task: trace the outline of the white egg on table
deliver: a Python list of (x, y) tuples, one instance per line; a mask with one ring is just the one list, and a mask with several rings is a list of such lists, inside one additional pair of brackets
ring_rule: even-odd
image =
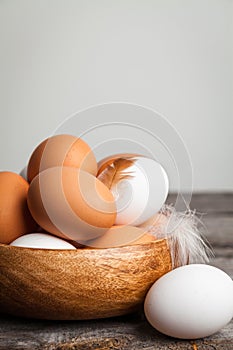
[(233, 316), (233, 281), (225, 272), (213, 266), (201, 264), (193, 264), (180, 267), (164, 275), (153, 284), (146, 297), (144, 307), (145, 314), (147, 319), (152, 326), (160, 332), (173, 337), (184, 339), (195, 339), (205, 337), (214, 334), (227, 324), (228, 324)]
[(67, 249), (76, 249), (73, 245), (66, 241), (57, 237), (44, 233), (31, 233), (22, 236), (13, 241), (10, 245), (12, 246), (28, 248), (45, 249), (60, 249), (58, 250)]
[[(114, 167), (116, 168), (116, 172), (120, 173), (120, 176), (117, 175), (119, 181), (114, 181), (114, 178), (110, 189), (116, 201), (117, 213), (115, 224), (118, 225), (132, 225), (136, 226), (141, 224), (146, 221), (158, 212), (166, 201), (169, 187), (168, 177), (163, 167), (159, 163), (152, 159), (140, 156), (131, 157), (125, 158), (129, 165), (124, 167), (124, 155), (117, 159), (114, 156), (112, 164), (108, 159), (107, 162), (108, 168), (102, 166), (103, 170), (98, 176), (99, 179), (104, 182), (108, 182), (108, 176)], [(122, 167), (120, 161), (122, 161)]]

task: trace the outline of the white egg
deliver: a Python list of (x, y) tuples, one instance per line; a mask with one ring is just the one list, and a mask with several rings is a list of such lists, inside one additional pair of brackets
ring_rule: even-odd
[(27, 234), (20, 237), (13, 241), (10, 245), (13, 246), (29, 248), (46, 249), (76, 249), (75, 247), (66, 241), (57, 237), (48, 234), (42, 233), (30, 233), (32, 234)]
[(209, 265), (199, 264), (193, 264), (180, 267), (166, 274), (156, 281), (149, 291), (146, 297), (144, 307), (146, 317), (150, 324), (159, 331), (167, 335), (178, 338), (187, 339), (195, 339), (205, 337), (213, 334), (229, 323), (233, 315), (233, 281), (226, 273), (219, 269)]
[(116, 225), (139, 225), (146, 221), (160, 210), (166, 199), (168, 194), (168, 189), (169, 187), (167, 174), (161, 165), (153, 159), (142, 157), (136, 158), (136, 160), (133, 165), (124, 170), (122, 173), (130, 174), (130, 178), (119, 181), (117, 185), (113, 186), (111, 190), (116, 200), (117, 212)]

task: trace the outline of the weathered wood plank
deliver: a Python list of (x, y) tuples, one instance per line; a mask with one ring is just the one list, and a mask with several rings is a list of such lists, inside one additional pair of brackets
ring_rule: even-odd
[(75, 322), (44, 322), (36, 321), (32, 322), (19, 319), (13, 321), (7, 318), (2, 323), (2, 330), (0, 340), (0, 350), (15, 349), (17, 350), (42, 349), (48, 350), (87, 349), (93, 350), (122, 349), (126, 350), (131, 349), (143, 350), (158, 349), (182, 350), (191, 349), (195, 350), (194, 343), (198, 350), (218, 349), (227, 350), (232, 349), (232, 342), (233, 322), (225, 327), (218, 333), (212, 336), (194, 341), (190, 341), (180, 340), (164, 336), (152, 328), (141, 314), (135, 314), (127, 317), (101, 320), (97, 321)]
[(215, 246), (226, 247), (233, 246), (233, 214), (231, 215), (222, 214), (216, 213), (217, 214), (212, 214), (202, 215), (201, 220), (205, 226), (204, 234), (212, 245), (215, 247)]
[(226, 272), (233, 280), (233, 247), (231, 248), (217, 248), (217, 246), (214, 250), (215, 257), (210, 260), (210, 264), (219, 268)]
[[(197, 193), (193, 194), (190, 206), (192, 208), (190, 209), (195, 209), (200, 212), (203, 213), (229, 213), (233, 214), (233, 192), (231, 193)], [(167, 203), (174, 203), (176, 199), (177, 195), (177, 194), (172, 193), (168, 195)]]
[[(204, 234), (207, 238), (212, 246), (228, 247), (233, 245), (233, 193), (228, 193), (224, 194), (194, 194), (192, 198), (191, 205), (191, 209), (197, 209), (197, 214), (201, 221), (204, 225)], [(167, 203), (171, 203), (175, 200), (176, 196), (175, 194), (171, 194), (168, 198)]]

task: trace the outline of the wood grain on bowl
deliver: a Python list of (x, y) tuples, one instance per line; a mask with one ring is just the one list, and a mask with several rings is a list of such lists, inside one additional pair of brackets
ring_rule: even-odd
[(91, 319), (116, 316), (126, 314), (134, 311), (143, 303), (146, 292), (156, 280), (171, 269), (171, 262), (169, 250), (165, 239), (147, 243), (116, 248), (102, 249), (82, 249), (61, 251), (24, 248), (5, 245), (0, 245), (0, 308), (1, 312), (27, 317), (58, 320)]

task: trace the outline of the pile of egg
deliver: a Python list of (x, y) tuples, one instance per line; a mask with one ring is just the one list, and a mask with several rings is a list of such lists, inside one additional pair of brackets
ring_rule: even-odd
[[(114, 247), (151, 241), (157, 239), (152, 234), (146, 233), (144, 229), (158, 213), (166, 200), (168, 192), (168, 178), (162, 166), (155, 160), (134, 154), (121, 154), (108, 157), (97, 164), (94, 154), (90, 148), (82, 139), (69, 135), (57, 135), (43, 141), (33, 152), (26, 168), (27, 172), (25, 176), (10, 172), (0, 172), (0, 243), (19, 247), (49, 249), (93, 249)], [(231, 320), (233, 313), (233, 282), (226, 273), (212, 266), (201, 264), (194, 264), (179, 267), (162, 276), (150, 289), (145, 300), (145, 315), (152, 326), (163, 333), (177, 338), (194, 339), (210, 335), (218, 331)]]
[(41, 142), (32, 153), (27, 166), (27, 173), (25, 178), (18, 174), (7, 172), (0, 172), (1, 213), (0, 218), (0, 243), (35, 248), (67, 249), (73, 246), (80, 247), (105, 248), (125, 245), (146, 240), (153, 240), (154, 236), (145, 233), (141, 225), (157, 213), (165, 202), (168, 192), (168, 178), (162, 166), (156, 160), (133, 154), (124, 154), (111, 156), (97, 163), (95, 156), (89, 146), (80, 138), (70, 135), (55, 135)]

